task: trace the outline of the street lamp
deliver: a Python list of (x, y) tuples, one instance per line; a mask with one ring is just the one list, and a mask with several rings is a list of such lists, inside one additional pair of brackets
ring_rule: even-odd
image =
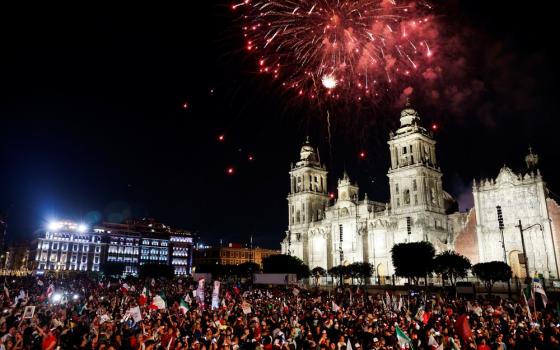
[(526, 252), (525, 244), (524, 239), (523, 232), (535, 226), (539, 226), (540, 230), (543, 231), (543, 226), (539, 223), (534, 224), (524, 228), (522, 226), (521, 220), (519, 220), (519, 224), (514, 227), (519, 227), (521, 237), (523, 253), (524, 257), (525, 266), (526, 274), (526, 278), (530, 278), (529, 271), (528, 260)]

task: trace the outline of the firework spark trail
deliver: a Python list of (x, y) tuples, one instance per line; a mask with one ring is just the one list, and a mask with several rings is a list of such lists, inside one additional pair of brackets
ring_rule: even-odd
[[(243, 33), (248, 51), (264, 64), (259, 64), (259, 72), (271, 74), (285, 87), (297, 91), (298, 95), (322, 99), (329, 98), (344, 99), (348, 101), (372, 95), (402, 81), (409, 81), (431, 66), (437, 46), (434, 42), (434, 25), (428, 0), (246, 0), (233, 6), (232, 10), (242, 10)], [(314, 85), (313, 81), (328, 81), (328, 86)], [(336, 80), (336, 92), (332, 88), (332, 79)]]
[(327, 119), (326, 117), (327, 123), (328, 142), (329, 146), (329, 154), (330, 160), (332, 163), (333, 158), (332, 145), (331, 125), (330, 120), (330, 114), (328, 110), (327, 111)]

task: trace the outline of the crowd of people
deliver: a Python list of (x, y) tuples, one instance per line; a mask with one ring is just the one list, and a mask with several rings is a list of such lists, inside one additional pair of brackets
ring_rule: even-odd
[(0, 298), (3, 307), (0, 322), (0, 350), (29, 349), (53, 350), (58, 349), (127, 349), (131, 350), (170, 349), (181, 350), (238, 349), (242, 350), (299, 349), (311, 350), (320, 349), (346, 350), (379, 349), (511, 349), (560, 349), (560, 325), (555, 303), (550, 299), (547, 308), (533, 307), (501, 298), (470, 300), (423, 293), (412, 296), (405, 291), (385, 291), (372, 293), (356, 287), (336, 288), (332, 291), (291, 286), (263, 287), (222, 283), (217, 290), (214, 284), (178, 278), (172, 280), (156, 279), (99, 280), (95, 277), (83, 275), (70, 278), (24, 277), (6, 278)]

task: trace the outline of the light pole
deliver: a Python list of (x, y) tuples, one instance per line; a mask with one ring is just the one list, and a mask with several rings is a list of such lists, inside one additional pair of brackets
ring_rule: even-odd
[(523, 252), (525, 265), (526, 275), (526, 279), (530, 278), (529, 272), (528, 259), (526, 252), (525, 244), (524, 239), (523, 232), (535, 226), (539, 226), (542, 232), (543, 230), (543, 226), (539, 223), (534, 224), (524, 228), (522, 226), (521, 220), (519, 220), (519, 224), (515, 226), (518, 227), (520, 231)]

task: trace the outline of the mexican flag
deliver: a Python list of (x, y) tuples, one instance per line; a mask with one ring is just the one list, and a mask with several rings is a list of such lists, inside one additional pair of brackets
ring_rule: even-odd
[(189, 311), (190, 307), (188, 303), (182, 298), (181, 297), (179, 308), (182, 313), (185, 314)]
[(139, 295), (138, 303), (139, 305), (143, 305), (146, 304), (147, 301), (150, 293), (149, 292), (149, 291), (145, 286), (142, 291), (140, 297)]
[(547, 303), (548, 301), (547, 296), (545, 292), (542, 284), (540, 279), (536, 276), (535, 275), (532, 285), (534, 293), (536, 293), (540, 294), (541, 298), (545, 308), (546, 308)]
[(401, 347), (401, 349), (407, 348), (407, 347), (412, 349), (412, 343), (410, 338), (399, 328), (397, 324), (395, 324), (396, 332), (397, 339), (400, 347)]
[(163, 295), (158, 294), (156, 295), (155, 295), (152, 301), (152, 303), (149, 307), (152, 309), (165, 309), (166, 307), (166, 300), (165, 300)]

